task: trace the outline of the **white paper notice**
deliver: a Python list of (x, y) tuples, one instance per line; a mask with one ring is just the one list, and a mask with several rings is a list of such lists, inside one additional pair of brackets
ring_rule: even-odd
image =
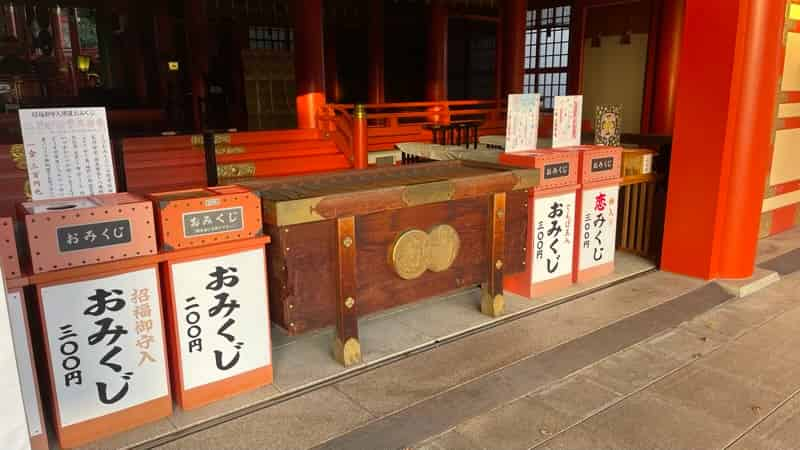
[(260, 248), (228, 255), (173, 264), (171, 269), (174, 289), (174, 309), (177, 315), (183, 383), (183, 388), (187, 390), (229, 378), (271, 364), (271, 350), (264, 248)]
[(105, 108), (54, 108), (50, 109), (20, 109), (19, 114), (31, 192), (33, 200), (37, 200), (111, 193), (116, 192), (116, 183)]
[(556, 96), (554, 101), (553, 124), (553, 138), (552, 147), (555, 148), (567, 147), (580, 145), (581, 137), (582, 106), (583, 100), (583, 96)]
[(510, 94), (508, 97), (507, 120), (507, 127), (505, 145), (505, 152), (511, 152), (536, 149), (537, 147), (539, 120), (540, 100), (540, 94)]
[(159, 287), (155, 267), (91, 280), (44, 287), (41, 292), (53, 378), (62, 427), (114, 413), (168, 395), (167, 372), (164, 350), (164, 338)]
[(608, 263), (614, 261), (615, 249), (618, 191), (618, 185), (600, 188), (584, 190), (581, 199), (581, 242), (579, 256), (579, 271)]
[(534, 250), (532, 277), (531, 282), (536, 283), (559, 277), (571, 273), (573, 260), (573, 241), (575, 213), (575, 192), (564, 194), (539, 198), (534, 202), (533, 242), (531, 246)]
[(20, 375), (17, 369), (17, 365), (6, 295), (4, 279), (0, 272), (0, 365), (3, 369), (0, 373), (0, 397), (3, 403), (0, 413), (0, 440), (4, 449), (30, 449), (30, 442), (20, 379)]
[(23, 398), (30, 436), (37, 436), (43, 433), (42, 421), (40, 411), (39, 399), (35, 382), (33, 363), (29, 345), (28, 323), (26, 319), (25, 305), (21, 291), (17, 290), (7, 294), (8, 302), (8, 308), (17, 359), (17, 367), (19, 371)]

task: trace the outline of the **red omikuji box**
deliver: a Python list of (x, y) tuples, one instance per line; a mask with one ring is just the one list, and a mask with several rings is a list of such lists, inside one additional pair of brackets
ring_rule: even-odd
[(0, 265), (2, 272), (6, 278), (15, 278), (20, 277), (21, 273), (13, 219), (9, 217), (2, 217), (0, 220)]
[(263, 231), (260, 196), (241, 186), (231, 185), (225, 186), (157, 193), (149, 195), (155, 204), (155, 214), (159, 238), (160, 249), (166, 251), (201, 246), (234, 240), (251, 238), (263, 235)]
[(540, 184), (529, 191), (527, 245), (526, 272), (505, 277), (504, 282), (505, 288), (519, 295), (530, 298), (548, 294), (571, 285), (572, 281), (576, 191), (579, 187), (578, 182), (578, 152), (571, 151), (543, 149), (500, 154), (500, 162), (509, 165), (540, 169)]
[(91, 196), (27, 202), (19, 205), (19, 215), (24, 218), (33, 273), (39, 273), (157, 253), (152, 202), (142, 197), (127, 193), (117, 193)]
[(576, 243), (573, 258), (573, 278), (575, 282), (585, 282), (613, 273), (614, 267), (619, 187), (621, 179), (622, 148), (592, 145), (558, 149), (559, 151), (578, 152), (578, 168), (580, 188), (577, 194), (576, 207), (578, 218), (575, 222)]

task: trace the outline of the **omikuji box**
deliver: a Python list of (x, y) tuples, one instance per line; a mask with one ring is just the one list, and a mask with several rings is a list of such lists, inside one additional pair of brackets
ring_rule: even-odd
[(259, 236), (263, 234), (260, 197), (246, 188), (233, 185), (226, 186), (159, 193), (150, 195), (156, 206), (155, 212), (158, 229), (160, 249), (167, 251)]
[(614, 264), (619, 185), (621, 181), (621, 162), (622, 148), (592, 145), (560, 149), (564, 151), (575, 151), (579, 152), (578, 169), (580, 188), (577, 194), (576, 209), (579, 218), (575, 221), (575, 243), (573, 259), (575, 282), (585, 282), (612, 273), (614, 269)]
[(16, 241), (13, 219), (8, 217), (2, 217), (0, 220), (0, 266), (5, 277), (8, 278), (18, 278), (21, 274)]
[(55, 432), (61, 448), (73, 448), (168, 416), (172, 413), (158, 267), (154, 257), (140, 257), (140, 261), (117, 265), (125, 268), (106, 272), (93, 268), (69, 269), (53, 273), (46, 282), (36, 285), (49, 374), (51, 408)]
[(246, 240), (240, 240), (170, 252), (162, 269), (164, 283), (166, 318), (168, 332), (173, 391), (177, 404), (185, 410), (191, 409), (270, 384), (273, 376), (272, 365), (265, 245), (271, 238), (265, 236)]
[(7, 307), (11, 329), (13, 344), (15, 350), (17, 367), (20, 377), (21, 392), (29, 431), (31, 450), (45, 450), (49, 448), (41, 403), (38, 379), (30, 332), (30, 326), (27, 311), (26, 297), (22, 289), (17, 288), (8, 290), (6, 297), (7, 301)]
[(142, 197), (127, 193), (118, 193), (93, 196), (28, 202), (20, 204), (20, 215), (24, 217), (33, 273), (38, 273), (152, 254), (156, 253), (156, 242), (152, 203)]
[(500, 162), (514, 166), (535, 168), (539, 169), (540, 177), (538, 186), (529, 191), (528, 206), (527, 253), (525, 272), (521, 274), (507, 275), (504, 280), (504, 286), (511, 291), (526, 297), (534, 297), (544, 295), (568, 286), (572, 283), (576, 191), (578, 187), (578, 153), (574, 151), (549, 150), (534, 150), (501, 154)]

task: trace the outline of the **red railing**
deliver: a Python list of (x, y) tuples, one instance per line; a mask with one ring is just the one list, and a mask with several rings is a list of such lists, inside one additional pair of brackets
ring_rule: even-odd
[(494, 100), (464, 100), (460, 101), (420, 102), (373, 104), (361, 105), (366, 114), (365, 125), (366, 137), (354, 134), (359, 119), (355, 117), (356, 104), (330, 104), (322, 106), (319, 116), (320, 128), (330, 134), (341, 150), (354, 162), (358, 146), (356, 140), (366, 140), (366, 151), (392, 150), (398, 142), (430, 141), (432, 137), (427, 125), (456, 123), (460, 121), (475, 120), (480, 121), (479, 134), (503, 134), (505, 130), (505, 103)]

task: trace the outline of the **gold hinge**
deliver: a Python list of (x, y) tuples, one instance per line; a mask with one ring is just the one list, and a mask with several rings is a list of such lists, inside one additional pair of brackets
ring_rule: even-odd
[(219, 179), (244, 177), (254, 177), (256, 172), (256, 167), (254, 162), (246, 162), (244, 163), (223, 164), (217, 166), (217, 175)]

